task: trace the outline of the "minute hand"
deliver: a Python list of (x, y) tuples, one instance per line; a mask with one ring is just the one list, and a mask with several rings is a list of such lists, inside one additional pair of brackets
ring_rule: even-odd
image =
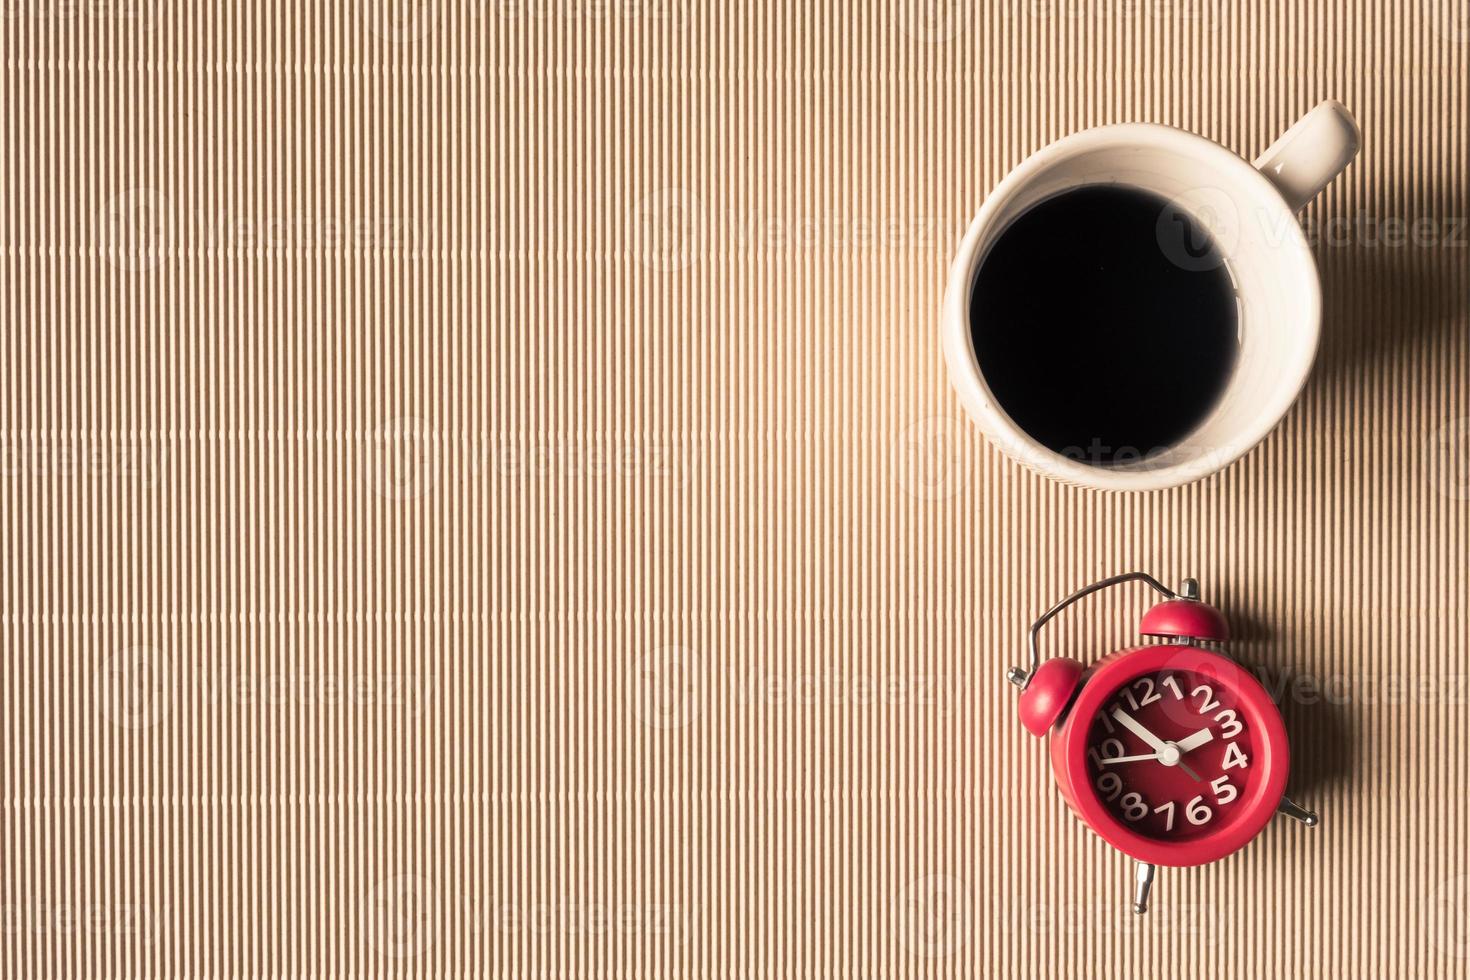
[(1119, 708), (1113, 711), (1113, 716), (1117, 721), (1144, 741), (1157, 752), (1165, 751), (1166, 743), (1159, 739), (1150, 731)]

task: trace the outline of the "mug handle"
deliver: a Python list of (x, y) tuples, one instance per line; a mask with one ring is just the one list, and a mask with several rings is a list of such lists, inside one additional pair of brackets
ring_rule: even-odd
[(1360, 141), (1359, 128), (1349, 111), (1340, 102), (1329, 100), (1319, 104), (1294, 124), (1254, 161), (1254, 166), (1275, 185), (1293, 211), (1299, 211), (1351, 162), (1358, 152)]

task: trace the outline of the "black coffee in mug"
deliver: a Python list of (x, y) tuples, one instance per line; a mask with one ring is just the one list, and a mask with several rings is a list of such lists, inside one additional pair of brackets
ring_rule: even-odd
[(1210, 416), (1232, 374), (1238, 350), (1238, 305), (1232, 276), (1207, 230), (1161, 196), (1132, 187), (1091, 184), (1043, 200), (1017, 218), (996, 240), (978, 270), (970, 302), (971, 337), (984, 380), (1001, 408), (1022, 430), (1051, 450), (1096, 466), (1129, 463), (1178, 443)]

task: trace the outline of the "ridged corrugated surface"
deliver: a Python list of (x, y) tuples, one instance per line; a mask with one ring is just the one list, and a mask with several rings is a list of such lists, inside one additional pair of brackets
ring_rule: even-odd
[[(1466, 119), (1470, 24), (1463, 3), (1315, 2), (688, 5), (677, 0), (508, 0), (504, 3), (203, 5), (20, 0), (4, 7), (0, 172), (0, 429), (5, 451), (0, 513), (0, 896), (4, 976), (481, 976), (1459, 975), (1470, 967), (1470, 667), (1466, 643), (1470, 517), (1470, 245)], [(1364, 153), (1309, 211), (1327, 295), (1322, 358), (1298, 406), (1263, 446), (1204, 484), (1149, 496), (1110, 496), (1053, 486), (997, 456), (963, 417), (945, 378), (935, 321), (950, 253), (988, 187), (1051, 138), (1097, 123), (1147, 119), (1196, 130), (1250, 156), (1324, 97), (1341, 98), (1362, 122)], [(1162, 872), (1150, 917), (1128, 915), (1129, 865), (1067, 815), (1001, 678), (1035, 613), (1077, 585), (1130, 568), (1199, 579), (1244, 636), (1236, 649), (1282, 691), (1298, 757), (1291, 792), (1324, 814), (1316, 832), (1281, 824), (1219, 867)], [(1050, 641), (1086, 659), (1127, 641), (1146, 598), (1100, 596)]]

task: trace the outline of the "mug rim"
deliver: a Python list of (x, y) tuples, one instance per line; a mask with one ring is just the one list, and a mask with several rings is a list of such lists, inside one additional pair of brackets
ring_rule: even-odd
[[(942, 317), (943, 345), (951, 383), (963, 407), (987, 437), (1001, 452), (1036, 472), (1065, 483), (1105, 490), (1160, 490), (1195, 482), (1229, 466), (1263, 441), (1275, 429), (1300, 394), (1314, 363), (1320, 336), (1321, 312), (1320, 272), (1295, 213), (1268, 178), (1245, 159), (1213, 140), (1172, 126), (1150, 123), (1122, 123), (1092, 127), (1063, 137), (1030, 154), (991, 190), (964, 234), (950, 269)], [(980, 245), (1003, 207), (1039, 172), (1052, 165), (1059, 154), (1130, 145), (1169, 149), (1205, 157), (1210, 166), (1233, 182), (1253, 187), (1259, 197), (1278, 209), (1277, 222), (1287, 229), (1280, 246), (1293, 247), (1313, 272), (1304, 283), (1303, 354), (1296, 371), (1282, 382), (1279, 392), (1258, 416), (1261, 421), (1242, 430), (1241, 435), (1207, 453), (1167, 466), (1114, 469), (1073, 460), (1035, 440), (999, 406), (985, 381), (970, 336), (969, 300), (982, 255)], [(1113, 182), (1158, 193), (1155, 189), (1120, 181)]]

